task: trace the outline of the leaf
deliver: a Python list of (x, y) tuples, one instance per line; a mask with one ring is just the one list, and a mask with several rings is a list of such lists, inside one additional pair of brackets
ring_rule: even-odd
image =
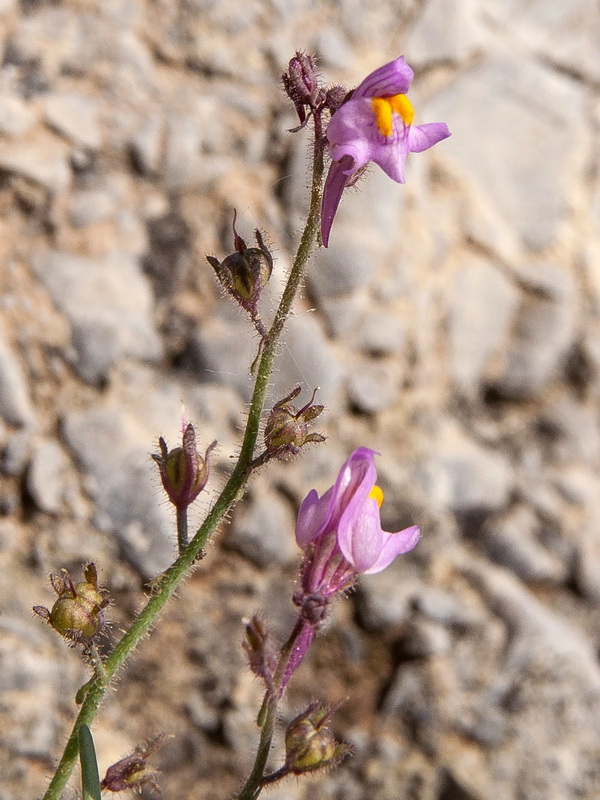
[(81, 768), (83, 800), (102, 800), (101, 796), (99, 775), (94, 744), (91, 732), (88, 726), (84, 724), (80, 726), (78, 736)]

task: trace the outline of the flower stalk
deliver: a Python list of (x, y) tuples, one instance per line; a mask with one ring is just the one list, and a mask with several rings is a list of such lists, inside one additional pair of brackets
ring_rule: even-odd
[(286, 643), (282, 646), (272, 688), (267, 689), (258, 718), (262, 721), (260, 739), (254, 765), (250, 775), (236, 799), (237, 800), (256, 800), (262, 789), (269, 781), (265, 779), (265, 771), (273, 737), (277, 714), (278, 701), (281, 695), (281, 688), (288, 668), (288, 664), (296, 646), (298, 639), (301, 635), (303, 627), (299, 619)]
[[(225, 486), (204, 522), (173, 564), (156, 581), (156, 590), (104, 663), (104, 675), (98, 675), (90, 681), (78, 715), (57, 769), (42, 800), (59, 800), (77, 760), (79, 750), (78, 735), (82, 725), (91, 726), (104, 696), (115, 676), (154, 623), (162, 609), (177, 589), (211, 536), (223, 519), (242, 496), (253, 468), (253, 460), (273, 364), (280, 336), (303, 278), (306, 265), (316, 241), (319, 224), (323, 174), (323, 129), (321, 119), (317, 114), (314, 118), (314, 137), (311, 195), (309, 211), (289, 276), (274, 319), (263, 347), (256, 373), (255, 383), (239, 458)], [(268, 703), (256, 764), (251, 777), (254, 794), (244, 793), (240, 798), (256, 797), (260, 790), (276, 717), (277, 697)]]
[[(308, 432), (307, 426), (324, 410), (312, 400), (300, 410), (293, 405), (299, 386), (274, 406), (264, 427), (265, 450), (257, 455), (257, 443), (273, 366), (282, 332), (304, 276), (306, 265), (316, 242), (327, 247), (331, 226), (344, 190), (359, 177), (364, 166), (373, 160), (395, 181), (404, 182), (404, 162), (409, 152), (421, 152), (451, 134), (443, 122), (414, 126), (412, 106), (405, 95), (412, 79), (412, 71), (401, 57), (378, 69), (350, 93), (335, 85), (326, 91), (319, 82), (314, 57), (297, 52), (283, 78), (284, 87), (296, 109), (302, 128), (312, 119), (314, 133), (309, 211), (293, 263), (271, 326), (265, 329), (258, 311), (260, 295), (271, 275), (272, 258), (258, 229), (255, 233), (257, 247), (248, 247), (233, 226), (235, 252), (222, 261), (208, 257), (220, 283), (247, 313), (261, 338), (250, 372), (256, 377), (238, 459), (222, 491), (200, 527), (189, 542), (187, 509), (208, 482), (210, 444), (203, 457), (197, 452), (194, 426), (183, 423), (181, 446), (170, 451), (162, 438), (155, 456), (165, 491), (176, 510), (179, 555), (170, 567), (154, 580), (152, 595), (107, 658), (101, 658), (93, 641), (104, 625), (105, 590), (99, 589), (95, 565), (87, 565), (84, 582), (74, 585), (67, 572), (52, 582), (58, 597), (51, 610), (36, 606), (35, 611), (73, 644), (82, 644), (95, 673), (76, 695), (81, 707), (62, 757), (43, 800), (60, 800), (106, 690), (193, 566), (221, 522), (242, 497), (251, 474), (270, 459), (294, 456), (305, 444), (324, 440), (322, 435)], [(351, 587), (359, 574), (374, 574), (386, 568), (396, 557), (414, 548), (420, 536), (417, 525), (390, 534), (381, 528), (380, 510), (384, 494), (376, 484), (375, 452), (359, 447), (344, 463), (334, 485), (320, 497), (313, 489), (300, 505), (295, 538), (303, 553), (299, 588), (292, 599), (299, 612), (294, 628), (277, 655), (267, 629), (256, 616), (247, 625), (245, 646), (253, 672), (265, 682), (265, 694), (258, 718), (260, 738), (253, 767), (236, 800), (256, 800), (264, 787), (290, 774), (299, 775), (336, 764), (350, 749), (336, 742), (329, 728), (333, 708), (314, 702), (287, 726), (285, 765), (270, 774), (266, 772), (281, 696), (326, 618), (334, 599)], [(141, 746), (109, 769), (102, 787), (117, 791), (131, 785), (154, 785), (155, 772), (144, 764), (152, 746)], [(324, 152), (327, 147), (331, 163), (323, 192)], [(331, 116), (326, 132), (323, 125), (323, 113)]]

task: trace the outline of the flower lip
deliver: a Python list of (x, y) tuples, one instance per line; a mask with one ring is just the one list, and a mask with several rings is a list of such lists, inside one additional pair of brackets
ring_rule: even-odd
[(381, 529), (380, 508), (376, 498), (369, 495), (356, 514), (349, 506), (341, 516), (337, 531), (337, 539), (339, 547), (346, 560), (360, 573), (373, 574), (383, 570), (398, 556), (411, 550), (417, 543), (420, 536), (419, 528), (415, 526), (393, 533), (389, 533)]
[(367, 76), (354, 91), (351, 99), (382, 97), (387, 97), (407, 93), (414, 76), (413, 70), (406, 62), (402, 55), (392, 61), (378, 68)]
[(389, 539), (387, 539), (381, 553), (376, 561), (369, 569), (365, 571), (365, 574), (376, 574), (384, 569), (394, 560), (396, 556), (404, 554), (412, 550), (417, 544), (420, 539), (421, 533), (420, 527), (416, 525), (395, 533), (389, 534)]

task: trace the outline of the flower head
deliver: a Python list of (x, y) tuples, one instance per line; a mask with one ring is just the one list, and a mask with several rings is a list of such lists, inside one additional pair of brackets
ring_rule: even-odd
[(372, 574), (382, 571), (398, 556), (413, 549), (420, 538), (420, 530), (416, 525), (392, 534), (381, 529), (380, 512), (383, 494), (376, 484), (375, 452), (367, 448), (359, 448), (354, 451), (341, 468), (335, 484), (319, 498), (315, 489), (310, 492), (300, 506), (296, 527), (296, 539), (304, 554), (300, 570), (300, 587), (292, 599), (299, 610), (299, 633), (282, 679), (281, 690), (286, 686), (291, 676), (303, 659), (318, 629), (322, 626), (334, 598), (352, 586), (358, 573)]
[(399, 555), (408, 552), (417, 544), (420, 534), (419, 528), (415, 525), (393, 534), (381, 530), (380, 509), (383, 498), (382, 490), (376, 484), (375, 452), (367, 448), (357, 448), (342, 467), (335, 484), (320, 499), (315, 489), (309, 493), (300, 507), (296, 529), (296, 538), (299, 545), (304, 548), (334, 532), (337, 547), (348, 564), (358, 573), (372, 574), (382, 571)]
[(402, 56), (370, 73), (332, 116), (326, 132), (332, 162), (325, 182), (321, 216), (322, 243), (327, 247), (331, 228), (344, 189), (353, 183), (358, 172), (371, 161), (379, 165), (390, 178), (399, 183), (405, 183), (404, 166), (409, 152), (421, 152), (451, 135), (445, 123), (430, 123), (418, 126), (413, 125), (414, 110), (406, 94), (413, 79), (413, 72)]

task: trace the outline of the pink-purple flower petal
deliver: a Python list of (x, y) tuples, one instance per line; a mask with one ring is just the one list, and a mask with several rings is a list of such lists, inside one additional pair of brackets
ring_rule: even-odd
[[(338, 144), (347, 144), (351, 143), (360, 148), (369, 148), (371, 142), (378, 132), (371, 100), (363, 97), (363, 99), (352, 99), (341, 106), (331, 119), (327, 128), (327, 139), (333, 148)], [(367, 135), (368, 131), (371, 135)]]
[(418, 542), (420, 537), (420, 528), (417, 526), (412, 526), (396, 533), (389, 533), (383, 532), (383, 543), (378, 558), (368, 569), (364, 570), (364, 574), (375, 574), (386, 568), (397, 556), (408, 552), (414, 548)]
[(375, 451), (365, 448), (357, 448), (346, 461), (340, 471), (334, 487), (336, 510), (335, 517), (338, 521), (342, 513), (346, 513), (349, 508), (353, 512), (362, 508), (375, 483), (377, 475), (374, 460)]
[(393, 148), (385, 144), (381, 144), (377, 148), (373, 148), (372, 160), (393, 180), (398, 183), (405, 183), (405, 162), (408, 151), (406, 140), (402, 140)]
[(408, 133), (408, 147), (411, 152), (421, 152), (433, 146), (451, 135), (450, 131), (445, 123), (428, 123), (418, 126), (410, 126)]
[(332, 161), (325, 184), (323, 193), (321, 215), (321, 237), (324, 247), (328, 246), (330, 231), (344, 190), (348, 180), (348, 167), (351, 171), (353, 164), (353, 158), (350, 156), (345, 156), (338, 160)]
[(319, 498), (315, 489), (311, 490), (301, 504), (298, 514), (296, 526), (296, 540), (302, 548), (327, 531), (335, 529), (342, 513), (349, 509), (360, 509), (364, 503), (375, 482), (376, 470), (374, 463), (374, 451), (364, 448), (359, 448), (354, 451), (341, 468), (336, 483)]
[(408, 90), (414, 76), (413, 71), (402, 56), (377, 69), (368, 75), (354, 91), (352, 99), (365, 97), (369, 98), (376, 97), (387, 97), (399, 94), (405, 94)]
[(345, 513), (340, 520), (338, 531), (338, 544), (346, 560), (360, 573), (366, 572), (377, 561), (383, 545), (383, 532), (380, 525), (379, 508), (376, 500), (369, 498), (358, 513)]
[(296, 539), (299, 546), (304, 547), (319, 536), (323, 531), (328, 522), (331, 515), (333, 494), (333, 486), (320, 499), (315, 489), (311, 490), (301, 504), (298, 514), (296, 526)]

